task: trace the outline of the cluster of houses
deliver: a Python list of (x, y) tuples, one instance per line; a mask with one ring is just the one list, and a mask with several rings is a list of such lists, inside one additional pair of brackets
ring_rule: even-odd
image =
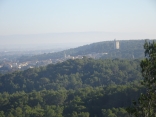
[(16, 62), (6, 61), (0, 64), (0, 72), (3, 73), (7, 72), (8, 71), (23, 70), (30, 68), (38, 67), (43, 66), (45, 66), (49, 64), (53, 64), (60, 63), (66, 60), (71, 59), (82, 59), (85, 55), (85, 57), (97, 59), (106, 54), (108, 53), (93, 53), (91, 54), (83, 55), (79, 55), (75, 56), (65, 55), (64, 58), (55, 59), (51, 60), (53, 59), (43, 60), (37, 61), (39, 60), (33, 61), (28, 61), (20, 63), (21, 62)]
[(25, 69), (32, 68), (40, 66), (44, 66), (52, 63), (52, 61), (50, 58), (49, 60), (35, 61), (29, 61), (20, 63), (18, 62), (5, 62), (0, 65), (0, 70), (6, 70), (9, 69), (7, 70), (14, 69), (20, 69), (24, 70)]

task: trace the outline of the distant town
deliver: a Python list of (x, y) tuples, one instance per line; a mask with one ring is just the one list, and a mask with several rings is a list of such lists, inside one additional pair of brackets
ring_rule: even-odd
[(38, 67), (43, 66), (45, 66), (49, 64), (53, 64), (60, 63), (69, 59), (81, 59), (85, 56), (85, 57), (97, 59), (104, 55), (109, 54), (107, 53), (93, 53), (85, 55), (80, 55), (75, 56), (67, 55), (64, 52), (64, 56), (63, 58), (53, 59), (41, 60), (31, 61), (19, 62), (19, 60), (14, 58), (12, 59), (3, 58), (3, 61), (1, 58), (0, 67), (0, 71), (1, 73), (5, 73), (9, 71), (11, 72), (17, 70), (24, 70), (30, 68)]
[[(101, 57), (108, 54), (107, 52), (100, 53), (94, 52), (87, 54), (73, 56), (69, 55), (64, 52), (62, 56), (64, 56), (56, 59), (49, 58), (51, 59), (38, 60), (26, 61), (24, 61), (20, 62), (19, 59), (21, 56), (30, 56), (38, 55), (46, 53), (52, 53), (55, 51), (51, 50), (38, 50), (34, 51), (5, 51), (1, 51), (0, 54), (0, 73), (4, 73), (11, 72), (19, 70), (23, 70), (27, 69), (32, 68), (43, 66), (45, 66), (49, 64), (53, 64), (60, 63), (69, 59), (82, 59), (84, 57), (96, 59), (102, 58)], [(120, 49), (120, 43), (115, 38), (114, 40), (114, 50), (116, 50)]]

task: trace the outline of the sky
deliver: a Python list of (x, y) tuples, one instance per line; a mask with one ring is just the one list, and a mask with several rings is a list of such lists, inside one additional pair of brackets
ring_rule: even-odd
[(51, 44), (62, 43), (70, 45), (74, 43), (88, 43), (101, 41), (112, 40), (115, 38), (119, 40), (126, 39), (156, 39), (156, 0), (0, 0), (0, 45), (7, 46), (11, 45), (30, 44), (34, 45)]

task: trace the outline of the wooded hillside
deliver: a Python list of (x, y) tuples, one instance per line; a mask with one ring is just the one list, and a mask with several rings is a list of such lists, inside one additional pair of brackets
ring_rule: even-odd
[(144, 56), (144, 51), (143, 46), (145, 42), (145, 40), (121, 40), (119, 41), (120, 45), (120, 49), (118, 50), (114, 49), (114, 41), (106, 41), (94, 43), (87, 45), (82, 46), (75, 48), (73, 48), (59, 52), (51, 53), (47, 53), (39, 55), (33, 56), (24, 56), (19, 59), (21, 61), (26, 61), (39, 60), (56, 59), (60, 58), (64, 58), (64, 53), (66, 53), (66, 55), (76, 56), (81, 55), (85, 55), (95, 53), (108, 53), (108, 54), (101, 57), (106, 59), (121, 58), (131, 59), (136, 58), (143, 58)]
[(5, 74), (0, 76), (0, 117), (125, 117), (129, 116), (126, 110), (125, 111), (126, 107), (130, 106), (133, 99), (137, 99), (144, 90), (144, 88), (140, 85), (139, 81), (142, 77), (140, 71), (140, 65), (139, 67), (140, 60), (128, 60), (112, 59), (99, 60), (89, 59), (84, 57), (83, 59), (69, 60), (62, 63), (54, 64), (56, 65), (51, 64), (47, 66), (38, 68), (30, 69), (23, 71), (17, 71), (13, 73)]

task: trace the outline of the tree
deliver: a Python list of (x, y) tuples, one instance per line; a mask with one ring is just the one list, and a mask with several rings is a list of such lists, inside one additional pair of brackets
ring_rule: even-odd
[(142, 75), (144, 79), (143, 80), (141, 83), (146, 89), (146, 93), (142, 94), (141, 95), (137, 102), (133, 101), (134, 106), (127, 109), (127, 111), (131, 114), (135, 115), (137, 117), (156, 117), (156, 43), (154, 41), (151, 43), (146, 41), (144, 45), (145, 53), (145, 57), (147, 57), (143, 60), (142, 60), (140, 64), (141, 68)]
[(4, 112), (2, 111), (0, 111), (0, 117), (5, 117)]

